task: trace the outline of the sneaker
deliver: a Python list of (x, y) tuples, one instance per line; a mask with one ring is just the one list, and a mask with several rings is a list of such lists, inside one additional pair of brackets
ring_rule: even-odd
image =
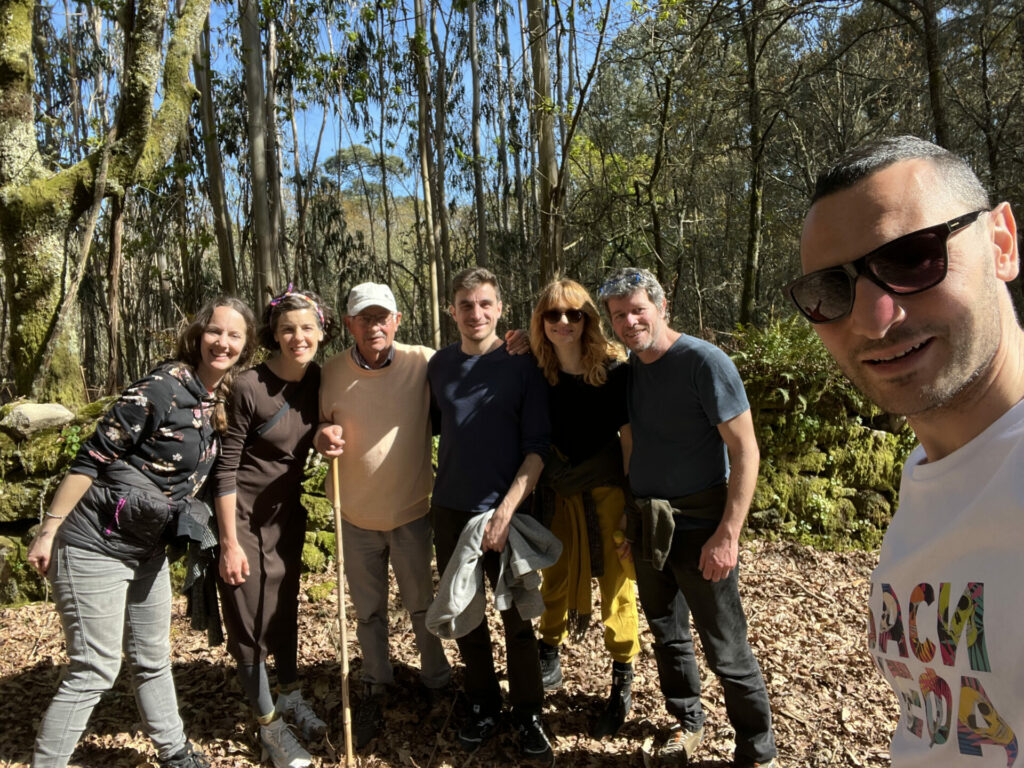
[(694, 731), (684, 729), (680, 724), (676, 724), (671, 730), (667, 740), (658, 753), (658, 765), (663, 766), (685, 766), (692, 757), (703, 738), (704, 734), (703, 726)]
[(594, 722), (591, 729), (591, 737), (599, 740), (607, 736), (615, 736), (623, 725), (627, 716), (631, 709), (631, 684), (634, 676), (631, 663), (614, 662), (613, 667), (612, 688), (604, 709)]
[(166, 760), (159, 760), (158, 763), (159, 768), (210, 768), (211, 764), (209, 759), (202, 752), (196, 752), (191, 744), (187, 741), (182, 750)]
[(383, 722), (383, 710), (386, 697), (386, 689), (381, 685), (365, 685), (363, 694), (360, 704), (356, 710), (352, 725), (352, 731), (355, 748), (360, 750), (366, 747), (378, 734)]
[(290, 728), (281, 717), (277, 717), (267, 725), (259, 725), (259, 735), (263, 748), (262, 758), (264, 762), (269, 758), (276, 768), (305, 768), (311, 765), (312, 761), (311, 756), (300, 744)]
[(457, 737), (460, 744), (463, 748), (469, 751), (475, 750), (492, 737), (498, 729), (499, 717), (498, 713), (487, 713), (480, 704), (472, 704), (468, 715), (458, 732)]
[(319, 741), (326, 734), (327, 725), (314, 711), (309, 704), (303, 697), (300, 689), (296, 689), (288, 693), (279, 693), (274, 708), (293, 725), (298, 728), (305, 742)]
[(558, 647), (549, 645), (542, 640), (538, 640), (541, 674), (544, 691), (556, 690), (562, 686), (563, 678), (560, 662), (560, 656)]
[(549, 762), (553, 762), (553, 751), (549, 740), (544, 730), (539, 714), (534, 713), (525, 717), (517, 718), (516, 729), (520, 754), (525, 758), (531, 760)]

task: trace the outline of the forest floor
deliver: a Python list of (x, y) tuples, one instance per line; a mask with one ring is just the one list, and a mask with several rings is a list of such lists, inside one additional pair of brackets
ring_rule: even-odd
[[(870, 573), (877, 555), (863, 552), (831, 553), (787, 543), (752, 541), (742, 545), (740, 583), (749, 622), (750, 642), (762, 666), (773, 708), (776, 742), (786, 767), (888, 766), (888, 741), (898, 715), (896, 701), (871, 662), (866, 649), (866, 608)], [(670, 726), (658, 685), (649, 630), (641, 614), (642, 651), (637, 660), (633, 711), (618, 737), (600, 742), (587, 737), (589, 719), (600, 709), (609, 687), (611, 662), (604, 650), (600, 625), (595, 621), (582, 643), (562, 647), (564, 687), (545, 696), (544, 720), (553, 738), (557, 766), (641, 766)], [(175, 602), (172, 633), (174, 672), (186, 732), (219, 767), (259, 765), (260, 755), (232, 663), (223, 646), (208, 648), (205, 634), (188, 628), (183, 599)], [(506, 730), (471, 756), (460, 749), (454, 735), (461, 706), (448, 705), (448, 720), (439, 730), (419, 714), (416, 672), (418, 661), (409, 622), (393, 591), (390, 617), (396, 680), (382, 735), (355, 759), (358, 766), (408, 766), (412, 768), (514, 765), (520, 763), (513, 735)], [(0, 609), (0, 767), (27, 766), (36, 728), (55, 689), (64, 655), (59, 619), (50, 603)], [(325, 740), (311, 747), (316, 767), (344, 762), (336, 600), (334, 595), (312, 603), (305, 591), (328, 580), (327, 576), (306, 577), (300, 611), (300, 667), (309, 700), (331, 726)], [(153, 749), (143, 734), (125, 673), (97, 708), (71, 763), (84, 768), (122, 768), (155, 764)], [(705, 738), (692, 764), (706, 768), (731, 767), (733, 741), (720, 687), (698, 650), (707, 720)], [(358, 705), (360, 657), (350, 605), (347, 617), (354, 708)], [(454, 642), (445, 644), (459, 686), (463, 671)], [(499, 669), (504, 665), (503, 642), (494, 642)], [(501, 623), (491, 612), (492, 634)]]

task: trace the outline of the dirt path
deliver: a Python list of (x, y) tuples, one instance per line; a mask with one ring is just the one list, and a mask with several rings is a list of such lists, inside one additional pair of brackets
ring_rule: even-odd
[[(779, 752), (789, 767), (888, 766), (887, 743), (897, 717), (896, 702), (867, 656), (865, 639), (868, 578), (876, 556), (863, 553), (833, 554), (784, 543), (750, 542), (743, 547), (741, 585), (750, 625), (750, 640), (762, 665), (773, 707)], [(610, 661), (604, 651), (600, 626), (593, 624), (582, 644), (563, 649), (564, 688), (547, 696), (544, 719), (554, 738), (558, 766), (643, 766), (643, 753), (670, 726), (658, 688), (649, 631), (641, 618), (642, 653), (638, 659), (633, 711), (624, 729), (614, 741), (597, 742), (586, 737), (588, 718), (601, 704), (610, 682)], [(0, 610), (0, 767), (27, 766), (35, 730), (54, 690), (64, 652), (59, 620), (51, 605), (39, 604)], [(188, 734), (207, 751), (216, 767), (260, 765), (245, 705), (224, 647), (208, 649), (204, 634), (191, 631), (183, 617), (184, 602), (177, 602), (172, 632), (176, 683)], [(506, 732), (471, 757), (457, 747), (453, 720), (438, 733), (420, 718), (416, 702), (416, 653), (407, 616), (393, 600), (391, 637), (398, 685), (386, 715), (386, 733), (357, 758), (359, 766), (473, 766), (514, 765), (518, 762), (513, 737)], [(305, 598), (300, 610), (300, 664), (310, 698), (332, 726), (326, 741), (314, 750), (317, 766), (335, 765), (342, 751), (340, 691), (334, 597), (312, 603)], [(154, 760), (149, 742), (142, 736), (131, 691), (123, 676), (97, 709), (72, 763), (87, 768), (129, 768)], [(704, 703), (708, 713), (707, 734), (695, 764), (707, 768), (731, 766), (732, 733), (725, 715), (720, 687), (700, 659), (704, 681)], [(358, 692), (359, 651), (350, 612), (349, 640), (354, 692)], [(445, 646), (461, 680), (457, 649), (451, 642)], [(304, 581), (305, 588), (325, 581), (321, 575)], [(496, 643), (499, 668), (505, 662)], [(501, 623), (491, 616), (492, 629)]]

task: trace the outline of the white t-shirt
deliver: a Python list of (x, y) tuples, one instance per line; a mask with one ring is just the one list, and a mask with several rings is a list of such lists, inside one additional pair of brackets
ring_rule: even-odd
[(920, 445), (909, 457), (902, 476), (899, 508), (885, 536), (878, 565), (872, 577), (869, 605), (869, 651), (900, 699), (901, 715), (891, 744), (892, 768), (1022, 766), (1019, 739), (1024, 737), (1024, 401), (1015, 406), (970, 443), (939, 461), (927, 464)]

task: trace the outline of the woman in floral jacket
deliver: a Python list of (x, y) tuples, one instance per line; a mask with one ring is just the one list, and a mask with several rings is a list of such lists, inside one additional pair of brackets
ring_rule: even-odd
[(101, 419), (93, 436), (83, 445), (57, 491), (27, 556), (30, 564), (51, 580), (66, 639), (68, 666), (38, 731), (32, 763), (34, 768), (65, 767), (96, 705), (118, 676), (123, 649), (127, 654), (143, 729), (155, 744), (160, 768), (205, 768), (210, 762), (187, 741), (178, 710), (170, 663), (171, 588), (165, 548), (179, 510), (200, 491), (219, 452), (219, 433), (226, 428), (226, 406), (234, 373), (247, 364), (256, 345), (252, 312), (239, 300), (221, 297), (205, 305), (178, 338), (176, 359), (162, 364), (128, 388)]

